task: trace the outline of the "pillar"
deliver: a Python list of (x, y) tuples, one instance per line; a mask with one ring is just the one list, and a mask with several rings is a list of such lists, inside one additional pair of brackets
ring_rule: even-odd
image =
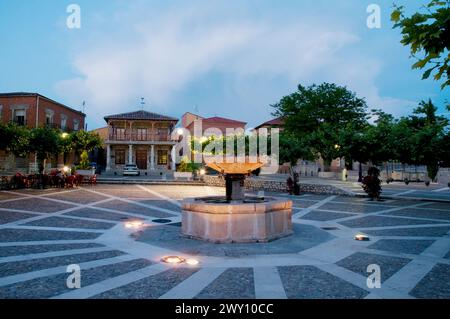
[(177, 147), (173, 146), (171, 152), (171, 170), (174, 171), (176, 170), (176, 148)]
[(108, 143), (107, 147), (106, 162), (106, 171), (110, 171), (111, 169), (111, 147)]
[(133, 162), (133, 148), (132, 144), (129, 144), (128, 160), (128, 164), (134, 163)]
[(154, 145), (151, 145), (150, 162), (150, 169), (153, 170), (155, 169), (155, 158)]

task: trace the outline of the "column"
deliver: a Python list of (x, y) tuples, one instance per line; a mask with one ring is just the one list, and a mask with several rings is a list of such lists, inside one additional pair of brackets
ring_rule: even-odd
[(133, 163), (133, 147), (131, 143), (129, 146), (128, 158), (128, 162), (129, 164)]
[(107, 148), (106, 161), (106, 171), (110, 171), (111, 169), (111, 148), (110, 144), (107, 144)]
[(171, 153), (171, 170), (174, 171), (176, 170), (176, 147), (175, 144), (172, 148)]
[(153, 170), (155, 169), (155, 158), (154, 145), (151, 145), (150, 162), (150, 169)]

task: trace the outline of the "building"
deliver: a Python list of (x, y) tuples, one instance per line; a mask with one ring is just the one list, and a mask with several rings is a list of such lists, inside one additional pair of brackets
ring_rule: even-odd
[(283, 130), (284, 126), (284, 122), (282, 118), (280, 117), (278, 118), (276, 118), (263, 123), (254, 128), (254, 130), (258, 130), (261, 128), (271, 129), (272, 128), (276, 128), (280, 129), (280, 133)]
[(172, 140), (171, 136), (178, 119), (162, 115), (141, 110), (133, 112), (106, 116), (104, 119), (107, 123), (108, 131), (107, 138), (105, 142), (106, 150), (106, 171), (110, 173), (121, 173), (125, 164), (131, 163), (136, 164), (143, 174), (148, 174), (165, 172), (175, 170), (175, 159), (174, 157), (176, 141)]
[(201, 133), (203, 136), (206, 131), (212, 132), (211, 129), (216, 129), (216, 135), (226, 135), (228, 130), (233, 129), (231, 130), (241, 129), (245, 131), (245, 128), (247, 123), (245, 122), (235, 120), (216, 116), (215, 117), (205, 118), (195, 114), (188, 112), (182, 116), (182, 126), (188, 130), (189, 130), (190, 134), (194, 136), (194, 131), (195, 127), (201, 128)]
[[(18, 92), (16, 93), (0, 93), (0, 121), (3, 123), (13, 122), (30, 128), (34, 128), (46, 126), (60, 129), (67, 132), (82, 130), (85, 124), (85, 114), (63, 104), (37, 93)], [(0, 167), (3, 173), (14, 173), (18, 171), (25, 173), (36, 171), (37, 166), (35, 156), (31, 155), (27, 158), (18, 158), (10, 154), (0, 151)], [(53, 167), (64, 166), (62, 155), (51, 159), (47, 162), (46, 169)], [(69, 160), (73, 162), (74, 158), (72, 153)]]

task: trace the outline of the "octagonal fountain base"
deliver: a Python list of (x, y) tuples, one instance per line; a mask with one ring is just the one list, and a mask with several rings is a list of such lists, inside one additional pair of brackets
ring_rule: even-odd
[(247, 198), (242, 201), (236, 201), (226, 202), (225, 199), (215, 198), (199, 198), (195, 199), (187, 199), (182, 202), (182, 235), (189, 238), (207, 241), (217, 243), (240, 243), (267, 242), (287, 236), (292, 235), (292, 201), (276, 198), (266, 198), (262, 200), (254, 198)]

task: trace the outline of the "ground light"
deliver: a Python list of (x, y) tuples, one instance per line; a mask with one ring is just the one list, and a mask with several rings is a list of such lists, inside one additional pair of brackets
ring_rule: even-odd
[(143, 226), (145, 224), (141, 221), (129, 221), (131, 222), (126, 222), (125, 225), (126, 228), (139, 228)]
[(201, 170), (200, 168), (200, 175), (205, 175), (206, 174), (206, 170), (202, 168)]
[(195, 259), (187, 259), (186, 262), (186, 264), (193, 266), (198, 265), (199, 263), (199, 261)]
[(360, 241), (369, 241), (370, 239), (367, 235), (363, 234), (359, 234), (355, 235), (354, 239)]
[(160, 260), (166, 263), (173, 264), (179, 264), (185, 262), (185, 259), (181, 257), (177, 256), (165, 256)]

